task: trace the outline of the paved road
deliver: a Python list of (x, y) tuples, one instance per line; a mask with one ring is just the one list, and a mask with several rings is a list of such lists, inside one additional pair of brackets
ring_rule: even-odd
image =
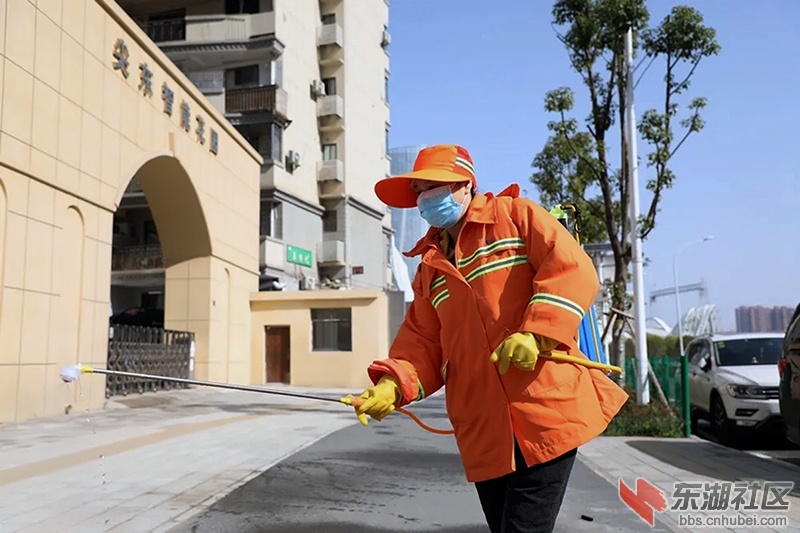
[[(367, 428), (356, 425), (340, 430), (288, 459), (230, 493), (202, 513), (173, 529), (170, 533), (261, 533), (365, 533), (414, 532), (423, 533), (482, 533), (487, 531), (474, 487), (466, 482), (453, 439), (423, 432), (406, 417), (396, 414)], [(663, 527), (650, 528), (621, 503), (614, 487), (583, 464), (577, 461), (557, 528), (558, 532), (669, 531)], [(441, 398), (431, 398), (412, 409), (432, 425), (449, 428)], [(593, 521), (582, 520), (581, 514), (592, 516)]]

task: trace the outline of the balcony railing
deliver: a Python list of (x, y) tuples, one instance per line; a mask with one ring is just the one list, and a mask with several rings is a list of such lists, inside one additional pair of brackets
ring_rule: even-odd
[(318, 28), (317, 33), (317, 46), (324, 46), (333, 45), (339, 47), (343, 47), (344, 36), (343, 27), (334, 23), (332, 24), (325, 24)]
[(186, 39), (186, 20), (182, 18), (175, 18), (166, 20), (152, 21), (145, 23), (143, 29), (154, 43), (164, 42), (177, 41), (182, 41)]
[(338, 160), (325, 160), (318, 163), (318, 169), (317, 178), (318, 182), (327, 182), (331, 181), (338, 182), (342, 182), (344, 177), (343, 162)]
[(319, 98), (317, 101), (317, 116), (320, 117), (331, 117), (329, 116), (343, 118), (344, 112), (344, 102), (341, 96), (337, 95), (329, 95)]
[(148, 270), (155, 269), (160, 269), (164, 267), (162, 250), (160, 245), (139, 245), (119, 248), (114, 250), (112, 254), (112, 271)]
[(148, 22), (143, 25), (143, 29), (154, 42), (186, 41), (186, 43), (224, 42), (240, 42), (264, 35), (276, 35), (276, 24), (274, 12), (261, 12), (263, 13), (227, 15), (218, 14), (204, 15), (194, 15), (183, 18), (178, 18)]
[(230, 113), (253, 112), (269, 112), (283, 117), (287, 117), (287, 93), (282, 89), (274, 85), (267, 86), (227, 90), (225, 97), (225, 112)]

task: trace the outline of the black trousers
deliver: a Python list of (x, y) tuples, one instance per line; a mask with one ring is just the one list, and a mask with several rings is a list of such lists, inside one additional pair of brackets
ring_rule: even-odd
[(577, 449), (572, 450), (548, 462), (527, 467), (521, 451), (515, 441), (515, 454), (517, 470), (503, 477), (475, 483), (479, 499), (491, 533), (551, 533), (554, 529), (577, 453)]

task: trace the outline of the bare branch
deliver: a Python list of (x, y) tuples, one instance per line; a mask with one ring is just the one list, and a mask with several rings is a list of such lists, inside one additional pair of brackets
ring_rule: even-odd
[[(570, 137), (562, 132), (562, 135), (568, 146), (575, 156), (576, 156), (590, 168), (595, 175), (598, 181), (602, 179), (602, 175), (600, 171), (598, 171), (592, 161), (590, 160), (583, 154), (575, 148)], [(566, 120), (563, 110), (560, 114), (562, 125)]]
[(698, 56), (698, 58), (694, 61), (690, 70), (684, 79), (679, 83), (675, 85), (671, 88), (671, 94), (677, 94), (687, 81), (691, 78), (700, 62), (703, 56)]
[[(692, 128), (688, 128), (684, 135), (675, 147), (669, 154), (667, 160), (670, 160), (679, 149), (682, 145), (687, 139), (694, 131)], [(692, 117), (696, 117), (700, 114), (698, 109)]]

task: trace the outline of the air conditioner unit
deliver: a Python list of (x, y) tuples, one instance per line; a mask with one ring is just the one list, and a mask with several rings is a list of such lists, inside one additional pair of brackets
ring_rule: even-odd
[(382, 36), (381, 45), (384, 47), (388, 46), (391, 42), (391, 37), (390, 33), (386, 30), (382, 31)]
[(326, 95), (326, 91), (324, 82), (320, 80), (315, 80), (311, 85), (311, 89), (314, 96), (321, 97)]
[(293, 168), (299, 167), (301, 163), (301, 158), (299, 153), (295, 151), (290, 150), (287, 155), (287, 164)]
[(310, 277), (305, 277), (300, 280), (300, 290), (315, 290), (317, 286), (317, 282), (316, 278)]

